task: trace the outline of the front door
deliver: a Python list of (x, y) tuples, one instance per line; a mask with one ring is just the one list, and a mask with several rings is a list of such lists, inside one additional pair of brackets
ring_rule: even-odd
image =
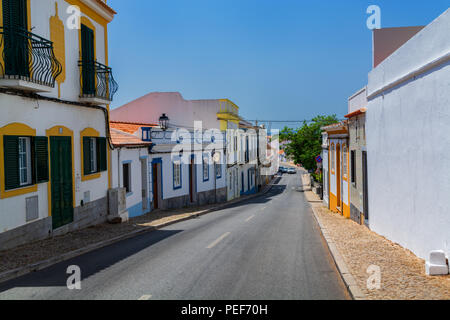
[(142, 196), (142, 205), (144, 213), (145, 213), (149, 210), (148, 205), (149, 201), (148, 200), (148, 182), (147, 177), (148, 179), (147, 170), (147, 159), (141, 159), (141, 176)]
[(53, 230), (70, 223), (73, 222), (73, 195), (72, 164), (72, 154), (71, 137), (50, 137), (51, 178), (51, 206)]
[(153, 205), (154, 209), (158, 209), (159, 207), (159, 198), (158, 179), (158, 165), (157, 163), (153, 163), (152, 166), (152, 180), (153, 200)]
[(337, 204), (338, 210), (342, 212), (341, 201), (341, 157), (340, 146), (341, 145), (337, 144), (336, 149), (336, 175), (337, 199)]
[(191, 161), (189, 167), (189, 190), (190, 202), (193, 203), (194, 201), (195, 183), (195, 176), (196, 178), (195, 171), (195, 161), (193, 157), (192, 156)]
[(363, 150), (362, 154), (363, 182), (363, 208), (365, 219), (367, 222), (369, 220), (369, 216), (368, 195), (368, 180), (367, 159), (367, 152)]

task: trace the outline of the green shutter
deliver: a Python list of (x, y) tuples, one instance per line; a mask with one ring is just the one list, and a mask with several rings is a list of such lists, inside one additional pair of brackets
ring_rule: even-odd
[(5, 190), (9, 190), (14, 189), (20, 187), (19, 168), (19, 147), (18, 140), (19, 140), (17, 136), (4, 136), (4, 159), (5, 181)]
[(107, 171), (107, 149), (106, 151), (107, 146), (106, 141), (107, 143), (106, 138), (100, 137), (101, 138), (97, 138), (97, 163), (98, 163), (97, 167), (99, 172), (106, 171)]
[(34, 149), (35, 177), (35, 181), (38, 183), (49, 182), (49, 175), (48, 152), (48, 138), (44, 136), (42, 137), (34, 137)]
[(84, 175), (88, 175), (91, 174), (92, 169), (91, 168), (90, 149), (90, 138), (88, 137), (83, 137), (83, 164), (84, 168), (83, 173)]

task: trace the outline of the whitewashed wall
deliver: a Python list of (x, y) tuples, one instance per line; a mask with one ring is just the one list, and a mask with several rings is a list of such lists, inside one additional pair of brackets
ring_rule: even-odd
[[(80, 73), (78, 65), (80, 48), (79, 47), (79, 29), (72, 30), (66, 27), (65, 29), (65, 49), (66, 57), (65, 61), (66, 67), (66, 79), (61, 88), (61, 98), (73, 101), (78, 101), (80, 93)], [(50, 41), (50, 17), (55, 15), (55, 0), (31, 0), (31, 27), (33, 27), (32, 33), (33, 33)], [(98, 62), (105, 64), (105, 48), (104, 27), (84, 14), (81, 14), (92, 22), (96, 30), (95, 34), (96, 54), (96, 58)], [(66, 12), (69, 5), (66, 1), (60, 0), (56, 0), (58, 4), (58, 15), (61, 21), (65, 24), (69, 16)], [(44, 95), (54, 97), (58, 97), (58, 89), (56, 85), (52, 92)]]
[[(40, 100), (38, 105), (37, 100), (4, 94), (0, 94), (0, 105), (2, 109), (2, 115), (0, 118), (0, 127), (3, 127), (11, 123), (18, 122), (22, 123), (36, 130), (36, 136), (46, 136), (46, 130), (58, 126), (65, 126), (74, 132), (74, 158), (75, 180), (72, 182), (76, 185), (76, 190), (74, 202), (75, 206), (80, 206), (81, 199), (83, 201), (85, 191), (90, 191), (90, 200), (94, 201), (107, 196), (108, 182), (108, 171), (102, 172), (100, 178), (94, 180), (82, 181), (76, 177), (81, 177), (81, 159), (80, 132), (86, 128), (91, 127), (98, 131), (102, 137), (106, 137), (105, 119), (102, 111), (88, 108), (80, 108), (70, 105)], [(38, 185), (38, 193), (31, 193), (24, 195), (4, 199), (0, 199), (0, 231), (6, 231), (20, 226), (26, 224), (25, 199), (31, 196), (39, 195), (39, 218), (43, 218), (48, 217), (48, 200), (47, 183), (43, 183)]]
[[(438, 58), (450, 53), (450, 9), (419, 33), (370, 73), (368, 89), (370, 101), (366, 118), (368, 162), (370, 229), (409, 249), (422, 258), (426, 258), (431, 250), (442, 249), (450, 253), (450, 169), (450, 138), (448, 131), (450, 120), (449, 108), (450, 104), (450, 61), (443, 62), (439, 65), (404, 82), (389, 90), (382, 89), (390, 83)], [(373, 97), (371, 95), (380, 90), (384, 94)]]

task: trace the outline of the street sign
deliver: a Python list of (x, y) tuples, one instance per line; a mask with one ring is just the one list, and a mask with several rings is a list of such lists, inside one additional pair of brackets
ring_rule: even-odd
[(315, 158), (316, 162), (321, 163), (322, 161), (322, 159), (320, 155)]

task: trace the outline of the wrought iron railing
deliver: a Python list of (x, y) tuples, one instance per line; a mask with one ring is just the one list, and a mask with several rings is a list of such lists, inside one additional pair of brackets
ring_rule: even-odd
[(80, 73), (81, 97), (86, 98), (98, 98), (110, 101), (112, 101), (114, 95), (118, 89), (118, 85), (113, 76), (111, 68), (95, 61), (85, 61), (81, 60), (83, 61), (79, 61)]
[(0, 49), (1, 53), (0, 64), (0, 78), (6, 79), (23, 80), (50, 87), (54, 87), (56, 78), (62, 73), (62, 66), (57, 60), (54, 53), (52, 42), (25, 30), (14, 28), (0, 27)]

